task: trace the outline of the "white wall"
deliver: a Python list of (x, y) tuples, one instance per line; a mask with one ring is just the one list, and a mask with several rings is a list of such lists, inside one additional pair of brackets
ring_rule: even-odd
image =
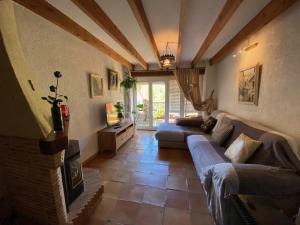
[[(234, 58), (230, 55), (217, 65), (218, 106), (218, 108), (248, 119), (257, 121), (295, 137), (300, 145), (300, 46), (300, 28), (299, 24), (300, 18), (300, 2), (296, 2), (293, 6), (262, 29), (249, 39), (251, 43), (258, 42), (257, 47)], [(238, 76), (241, 69), (257, 64), (258, 63), (263, 64), (258, 106), (241, 104), (238, 103)], [(237, 50), (245, 46), (244, 42)]]
[[(39, 87), (42, 91), (43, 95), (48, 95), (48, 87), (54, 80), (52, 75), (54, 71), (58, 70), (62, 72), (63, 76), (60, 80), (59, 88), (60, 92), (69, 97), (69, 103), (71, 114), (69, 137), (80, 140), (80, 145), (82, 153), (82, 160), (86, 159), (97, 152), (98, 147), (97, 136), (97, 131), (105, 126), (105, 118), (104, 103), (108, 102), (123, 101), (123, 89), (119, 88), (118, 91), (109, 91), (107, 87), (107, 68), (118, 71), (120, 76), (120, 80), (122, 80), (123, 72), (124, 68), (118, 63), (111, 58), (53, 24), (15, 3), (15, 14), (21, 42), (25, 56), (32, 68), (36, 77), (34, 85)], [(88, 73), (94, 73), (105, 76), (105, 85), (104, 98), (90, 99), (89, 78)]]

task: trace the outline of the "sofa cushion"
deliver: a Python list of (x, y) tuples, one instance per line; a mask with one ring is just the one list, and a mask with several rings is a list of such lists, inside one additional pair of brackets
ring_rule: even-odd
[(205, 120), (203, 124), (200, 127), (203, 132), (208, 134), (211, 133), (211, 132), (215, 126), (217, 122), (217, 118), (216, 120), (215, 118), (211, 116), (206, 120)]
[(227, 138), (228, 138), (231, 133), (233, 129), (233, 125), (229, 124), (231, 123), (226, 123), (224, 122), (220, 124), (219, 125), (213, 132), (212, 135), (212, 139), (217, 143), (220, 145), (222, 145)]
[(257, 149), (262, 143), (262, 142), (249, 138), (249, 137), (242, 133), (228, 148), (224, 154), (225, 156), (231, 160), (231, 162), (236, 163), (243, 163), (247, 161), (250, 157)]
[(185, 142), (187, 136), (194, 134), (203, 134), (199, 127), (181, 126), (179, 126), (173, 123), (162, 123), (157, 129), (155, 136), (158, 141), (166, 141), (181, 142)]
[(237, 137), (242, 133), (243, 133), (251, 138), (263, 142), (260, 146), (250, 158), (246, 162), (246, 163), (266, 165), (276, 167), (287, 168), (296, 170), (300, 171), (300, 162), (297, 158), (288, 142), (283, 136), (273, 132), (271, 129), (264, 127), (254, 122), (248, 121), (243, 121), (236, 117), (227, 114), (223, 119), (223, 121), (231, 123), (234, 127), (232, 133), (223, 145), (227, 149)]
[(203, 123), (204, 122), (202, 117), (200, 116), (198, 117), (191, 117), (177, 118), (176, 121), (176, 125), (183, 126), (193, 126), (200, 127)]

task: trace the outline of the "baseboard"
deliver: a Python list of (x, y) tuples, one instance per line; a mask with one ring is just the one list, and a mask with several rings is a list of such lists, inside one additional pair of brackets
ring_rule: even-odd
[(100, 152), (97, 152), (95, 153), (88, 158), (82, 162), (82, 166), (84, 166), (94, 159), (96, 158), (99, 153)]

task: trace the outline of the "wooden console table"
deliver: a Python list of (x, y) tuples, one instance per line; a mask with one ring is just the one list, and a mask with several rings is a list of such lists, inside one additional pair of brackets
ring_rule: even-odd
[(132, 137), (134, 136), (135, 130), (135, 126), (133, 122), (127, 122), (120, 124), (119, 128), (110, 127), (103, 129), (98, 132), (99, 147), (99, 151), (101, 152), (106, 151), (112, 151), (116, 153), (117, 153), (118, 149)]

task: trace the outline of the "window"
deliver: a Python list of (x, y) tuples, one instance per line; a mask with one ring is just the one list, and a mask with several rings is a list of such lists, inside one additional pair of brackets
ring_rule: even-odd
[(178, 85), (176, 80), (169, 80), (169, 122), (173, 123), (174, 122), (175, 122), (176, 117), (180, 117), (181, 113), (180, 106), (181, 94), (180, 89)]

